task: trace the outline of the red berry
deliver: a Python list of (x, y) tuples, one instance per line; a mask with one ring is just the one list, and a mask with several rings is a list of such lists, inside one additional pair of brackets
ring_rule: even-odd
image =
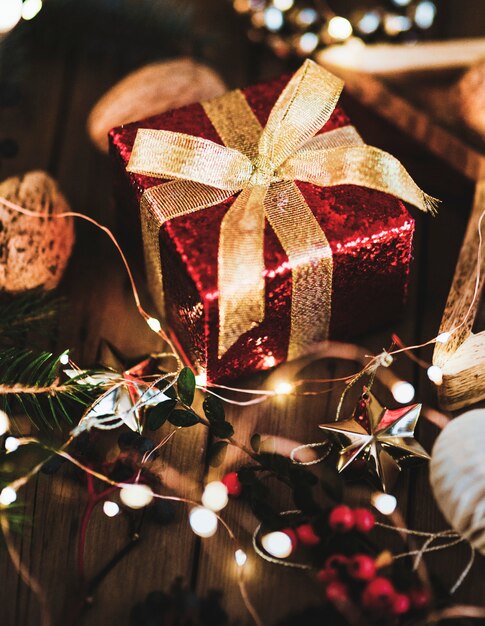
[(292, 546), (292, 550), (295, 550), (298, 544), (298, 539), (296, 534), (294, 530), (290, 528), (286, 528), (280, 531), (284, 533), (290, 538)]
[(364, 608), (377, 610), (390, 608), (394, 602), (395, 592), (393, 585), (387, 578), (379, 577), (368, 583), (362, 595), (362, 600)]
[(325, 563), (325, 569), (335, 572), (337, 574), (339, 570), (347, 566), (349, 561), (349, 560), (345, 555), (335, 554), (329, 557), (328, 557)]
[(325, 591), (326, 597), (330, 602), (342, 603), (348, 601), (349, 595), (348, 597), (347, 587), (342, 583), (338, 581), (335, 581), (328, 584)]
[(237, 472), (230, 472), (223, 477), (221, 482), (226, 486), (229, 495), (236, 497), (240, 496), (242, 492), (242, 485), (238, 477)]
[(409, 599), (413, 608), (419, 610), (426, 608), (430, 604), (431, 599), (430, 595), (427, 589), (423, 588), (417, 588), (410, 591), (409, 595)]
[(392, 613), (395, 615), (402, 615), (408, 612), (410, 608), (410, 601), (408, 597), (404, 594), (396, 594), (393, 601), (392, 608)]
[(351, 577), (363, 581), (370, 581), (376, 576), (376, 568), (374, 560), (370, 557), (364, 554), (360, 554), (353, 557), (348, 564), (348, 572)]
[(297, 527), (296, 532), (298, 538), (303, 545), (309, 546), (313, 546), (319, 544), (321, 539), (315, 532), (311, 524), (305, 523)]
[(374, 527), (375, 523), (375, 518), (371, 511), (367, 509), (363, 508), (359, 508), (354, 510), (355, 527), (359, 532), (363, 533), (367, 533)]
[(323, 583), (327, 584), (337, 579), (337, 572), (334, 570), (326, 568), (319, 570), (316, 575), (318, 581), (323, 582)]
[(354, 525), (355, 520), (353, 511), (349, 507), (344, 505), (341, 505), (336, 507), (331, 511), (329, 519), (329, 524), (332, 530), (339, 532), (347, 532), (351, 530)]

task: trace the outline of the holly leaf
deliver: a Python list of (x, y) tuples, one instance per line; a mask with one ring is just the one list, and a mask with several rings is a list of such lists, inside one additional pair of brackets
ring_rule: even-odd
[(176, 399), (169, 399), (158, 404), (147, 411), (148, 417), (148, 428), (153, 431), (158, 430), (167, 420), (177, 403)]
[(225, 421), (217, 421), (210, 424), (210, 430), (214, 436), (222, 439), (226, 439), (232, 437), (234, 433), (234, 428), (229, 422)]
[(256, 433), (255, 433), (251, 436), (250, 443), (251, 447), (254, 452), (258, 454), (260, 451), (261, 442), (261, 438), (260, 434)]
[(227, 451), (228, 443), (224, 441), (218, 441), (213, 443), (209, 450), (209, 464), (213, 467), (219, 467), (224, 461)]
[(194, 398), (196, 383), (194, 374), (190, 368), (186, 367), (181, 370), (179, 375), (177, 385), (179, 396), (182, 402), (186, 405), (191, 406)]
[(177, 392), (173, 384), (168, 387), (167, 388), (167, 384), (168, 384), (166, 380), (160, 380), (156, 386), (169, 398), (173, 400), (177, 400)]
[(225, 422), (225, 412), (224, 407), (220, 399), (214, 396), (208, 395), (203, 402), (203, 408), (205, 415), (211, 424), (217, 422)]
[(191, 411), (183, 409), (174, 409), (171, 413), (168, 419), (171, 424), (177, 427), (189, 427), (199, 423), (199, 419), (197, 415)]

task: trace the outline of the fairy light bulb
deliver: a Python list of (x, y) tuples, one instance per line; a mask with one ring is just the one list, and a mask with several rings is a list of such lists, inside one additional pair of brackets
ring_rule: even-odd
[(201, 387), (205, 387), (207, 384), (207, 374), (205, 370), (201, 370), (195, 377), (196, 385)]
[(12, 30), (20, 20), (22, 16), (22, 0), (1, 0), (0, 5), (0, 34), (5, 34)]
[(315, 50), (319, 43), (319, 38), (317, 34), (312, 32), (307, 32), (302, 35), (298, 40), (298, 49), (300, 53), (305, 54), (309, 54)]
[(365, 35), (369, 35), (375, 32), (379, 28), (381, 20), (379, 13), (376, 11), (369, 11), (362, 16), (357, 25), (358, 29), (361, 33)]
[(329, 36), (338, 41), (343, 41), (349, 38), (352, 34), (352, 26), (349, 20), (343, 17), (339, 16), (334, 16), (329, 20), (327, 28)]
[(419, 3), (416, 7), (414, 17), (415, 22), (418, 27), (424, 30), (429, 28), (433, 25), (436, 15), (437, 10), (435, 4), (430, 1), (426, 0)]
[(275, 366), (277, 362), (276, 363), (276, 358), (272, 355), (266, 355), (263, 359), (263, 366), (266, 368), (271, 368)]
[(396, 401), (401, 404), (405, 404), (411, 402), (415, 395), (415, 391), (414, 386), (410, 383), (406, 381), (396, 381), (392, 386), (391, 391), (393, 396)]
[(234, 554), (235, 560), (237, 564), (239, 567), (243, 567), (245, 564), (247, 560), (247, 554), (241, 549), (237, 549)]
[(5, 434), (9, 429), (10, 428), (10, 424), (8, 416), (3, 410), (0, 410), (0, 436)]
[(159, 333), (161, 330), (161, 325), (160, 321), (156, 318), (152, 317), (149, 317), (146, 321), (147, 325), (151, 328), (150, 329), (156, 333)]
[(298, 12), (295, 17), (295, 21), (298, 26), (303, 27), (309, 26), (317, 22), (318, 18), (318, 14), (316, 10), (309, 7), (305, 7)]
[(20, 443), (18, 439), (14, 437), (10, 436), (5, 439), (4, 445), (5, 449), (8, 453), (10, 453), (16, 451), (19, 447)]
[(0, 493), (0, 504), (4, 506), (8, 506), (14, 502), (15, 502), (17, 498), (17, 494), (15, 489), (9, 486), (4, 487)]
[(451, 336), (451, 333), (447, 331), (440, 333), (436, 338), (436, 343), (446, 344), (449, 340)]
[(279, 381), (275, 386), (274, 391), (276, 395), (287, 395), (291, 394), (294, 389), (293, 385), (290, 382), (286, 381)]
[(395, 510), (397, 506), (397, 501), (395, 497), (390, 494), (380, 493), (376, 493), (372, 495), (371, 501), (373, 505), (378, 511), (384, 515), (391, 515)]
[(275, 7), (268, 7), (264, 12), (264, 24), (268, 30), (273, 31), (278, 31), (282, 27), (284, 23), (284, 19), (283, 14), (281, 10)]
[(276, 531), (267, 534), (262, 537), (261, 542), (263, 547), (267, 553), (276, 558), (287, 558), (292, 552), (292, 543), (290, 538), (287, 534), (280, 531)]
[(217, 531), (218, 521), (216, 514), (211, 510), (205, 507), (199, 506), (192, 509), (189, 515), (189, 522), (192, 529), (195, 534), (203, 538), (208, 538), (214, 535)]
[(384, 28), (386, 32), (389, 36), (395, 36), (410, 29), (412, 25), (412, 23), (409, 17), (402, 15), (389, 14), (385, 16), (384, 21)]
[(152, 502), (154, 495), (152, 490), (148, 485), (140, 484), (128, 484), (123, 487), (120, 492), (120, 498), (123, 503), (130, 508), (135, 509), (140, 509), (145, 507)]
[(69, 362), (69, 352), (67, 351), (60, 355), (59, 359), (59, 363), (63, 365), (67, 365)]
[(226, 485), (219, 481), (214, 481), (207, 484), (202, 495), (202, 504), (207, 508), (213, 511), (220, 511), (228, 504), (228, 491)]
[(435, 384), (439, 386), (443, 383), (443, 374), (442, 370), (439, 366), (435, 365), (431, 365), (427, 370), (427, 375), (430, 380)]
[(103, 511), (107, 517), (115, 517), (120, 511), (119, 505), (117, 503), (108, 500), (103, 503)]
[(24, 0), (22, 8), (22, 19), (26, 20), (30, 20), (34, 18), (41, 10), (43, 5), (42, 0)]
[(292, 8), (294, 4), (294, 0), (273, 0), (273, 5), (278, 9), (281, 11), (287, 11)]

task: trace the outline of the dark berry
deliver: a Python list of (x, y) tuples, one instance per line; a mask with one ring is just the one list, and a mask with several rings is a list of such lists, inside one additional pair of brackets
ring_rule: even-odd
[(348, 566), (348, 573), (352, 578), (363, 581), (368, 581), (373, 579), (376, 574), (376, 568), (374, 559), (364, 554), (359, 554), (350, 559)]
[(340, 554), (335, 554), (327, 558), (325, 562), (325, 568), (338, 574), (342, 570), (346, 569), (349, 561), (348, 557)]
[(344, 584), (338, 581), (333, 581), (328, 584), (325, 590), (325, 594), (327, 599), (331, 602), (342, 603), (348, 601), (349, 598), (347, 588)]
[(296, 528), (296, 533), (299, 540), (303, 545), (309, 546), (313, 546), (319, 544), (321, 540), (319, 536), (315, 532), (311, 524), (307, 523), (306, 524), (302, 524)]
[(359, 532), (366, 533), (370, 531), (374, 527), (375, 523), (375, 518), (371, 511), (367, 509), (363, 508), (359, 508), (354, 510), (355, 527)]
[(383, 577), (379, 577), (368, 583), (362, 595), (362, 601), (364, 608), (371, 610), (380, 610), (392, 608), (395, 596), (395, 591), (391, 582), (387, 579)]
[(395, 615), (402, 615), (408, 612), (410, 608), (410, 601), (408, 597), (404, 594), (396, 594), (392, 606), (392, 613)]
[(230, 472), (223, 477), (221, 482), (225, 485), (227, 489), (230, 496), (237, 497), (241, 495), (242, 491), (242, 485), (238, 477), (237, 472)]
[(332, 510), (329, 517), (329, 524), (332, 529), (337, 532), (348, 532), (353, 528), (355, 520), (353, 511), (349, 507), (345, 505), (339, 505)]
[(417, 588), (410, 591), (409, 595), (409, 599), (413, 608), (417, 610), (422, 610), (426, 608), (430, 604), (431, 598), (429, 592), (424, 588)]
[(289, 528), (284, 528), (281, 532), (285, 533), (290, 539), (291, 540), (292, 550), (295, 550), (298, 544), (298, 540), (297, 535), (293, 529)]

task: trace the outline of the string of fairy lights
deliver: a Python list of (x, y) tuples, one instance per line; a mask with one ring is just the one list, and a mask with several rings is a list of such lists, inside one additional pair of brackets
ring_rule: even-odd
[(437, 5), (430, 0), (388, 0), (362, 8), (352, 9), (347, 15), (336, 13), (331, 7), (329, 3), (323, 0), (232, 0), (235, 11), (248, 19), (249, 25), (248, 35), (251, 40), (257, 42), (264, 41), (274, 52), (277, 56), (284, 58), (294, 55), (301, 57), (312, 55), (324, 47), (345, 42), (352, 38), (367, 42), (382, 41), (412, 41), (418, 39), (433, 26), (437, 12)]
[[(212, 481), (205, 485), (200, 502), (182, 497), (155, 493), (150, 486), (139, 482), (141, 470), (132, 483), (118, 482), (83, 464), (66, 450), (74, 438), (73, 434), (60, 449), (47, 448), (40, 440), (30, 437), (15, 437), (9, 434), (5, 440), (6, 453), (13, 452), (21, 446), (34, 443), (66, 459), (91, 476), (118, 489), (121, 503), (131, 509), (141, 509), (147, 506), (156, 498), (183, 503), (189, 506), (188, 520), (193, 533), (202, 538), (212, 537), (217, 531), (220, 524), (224, 527), (234, 545), (234, 560), (241, 572), (238, 581), (244, 603), (258, 626), (263, 624), (248, 596), (242, 573), (248, 556), (239, 543), (234, 532), (220, 514), (227, 504), (229, 492), (227, 484), (222, 481)], [(385, 350), (375, 356), (365, 355), (367, 361), (357, 373), (342, 378), (314, 380), (310, 382), (330, 384), (344, 383), (347, 387), (364, 374), (374, 375), (381, 367), (387, 374), (387, 383), (391, 382), (391, 392), (398, 403), (407, 403), (413, 399), (415, 391), (411, 383), (397, 379), (389, 370), (397, 354), (411, 355), (414, 350), (437, 343), (446, 343), (466, 323), (479, 295), (482, 246), (482, 236), (481, 229), (485, 210), (478, 221), (478, 235), (479, 241), (475, 289), (472, 301), (465, 317), (458, 325), (421, 344), (407, 347), (398, 340), (396, 349)], [(251, 402), (260, 402), (279, 396), (324, 393), (329, 390), (307, 391), (298, 391), (306, 381), (302, 379), (280, 379), (271, 389), (248, 389), (207, 383), (203, 371), (197, 378), (197, 387), (218, 396), (221, 400), (243, 406)], [(58, 219), (74, 217), (87, 221), (107, 234), (119, 253), (129, 278), (136, 307), (150, 329), (168, 343), (171, 352), (164, 354), (175, 359), (176, 367), (167, 383), (167, 374), (147, 377), (150, 388), (163, 380), (170, 386), (175, 384), (183, 365), (159, 319), (152, 316), (142, 307), (138, 291), (130, 266), (115, 236), (109, 229), (83, 213), (68, 212), (49, 216)], [(288, 535), (278, 531), (262, 535), (259, 541), (267, 556), (283, 561), (291, 554)], [(0, 508), (9, 506), (17, 500), (17, 491), (39, 472), (45, 460), (26, 474), (7, 485), (0, 492)], [(391, 516), (396, 512), (397, 500), (390, 494), (375, 491), (371, 498), (371, 503), (382, 515)], [(4, 198), (0, 198), (0, 203), (13, 211), (36, 218), (44, 218), (42, 214), (31, 211)], [(115, 518), (120, 512), (120, 506), (110, 498), (103, 502), (103, 512), (109, 518)], [(421, 366), (427, 366), (428, 378), (436, 384), (442, 383), (442, 372), (414, 356)], [(255, 396), (248, 401), (237, 401), (218, 393), (213, 389), (222, 390)], [(0, 437), (10, 432), (10, 421), (6, 412), (0, 411)], [(66, 351), (60, 358), (61, 364), (79, 370)], [(431, 550), (430, 543), (435, 538), (441, 538), (440, 534), (428, 533), (428, 542), (418, 555)], [(171, 434), (160, 442), (155, 449), (160, 449), (180, 429), (176, 428)], [(142, 465), (150, 459), (149, 453), (142, 458)], [(308, 358), (321, 358), (321, 353)], [(449, 537), (453, 541), (457, 539), (454, 535)]]

